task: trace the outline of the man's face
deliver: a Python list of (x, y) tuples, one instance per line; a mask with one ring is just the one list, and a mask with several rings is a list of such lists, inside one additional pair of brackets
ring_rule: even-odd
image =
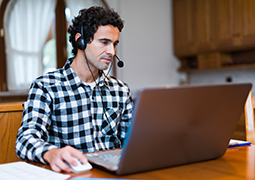
[(119, 41), (119, 35), (120, 33), (118, 28), (111, 25), (106, 25), (104, 26), (100, 26), (94, 35), (94, 38), (92, 42), (87, 44), (87, 46), (85, 50), (86, 54), (91, 70), (95, 70), (97, 69), (104, 70), (108, 69), (110, 63), (114, 55), (115, 55), (116, 47)]

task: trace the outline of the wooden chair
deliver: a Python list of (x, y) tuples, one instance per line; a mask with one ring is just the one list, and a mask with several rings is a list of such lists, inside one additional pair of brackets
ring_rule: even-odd
[(255, 145), (255, 121), (254, 117), (255, 101), (255, 97), (252, 97), (252, 92), (250, 92), (248, 96), (247, 100), (245, 104), (245, 109), (244, 111), (245, 115), (245, 119), (246, 135), (246, 141), (250, 142)]
[(0, 103), (0, 164), (3, 163), (13, 162), (21, 160), (16, 156), (15, 149), (15, 144), (17, 133), (21, 123), (22, 117), (22, 110), (23, 112), (22, 102), (14, 102), (10, 103)]

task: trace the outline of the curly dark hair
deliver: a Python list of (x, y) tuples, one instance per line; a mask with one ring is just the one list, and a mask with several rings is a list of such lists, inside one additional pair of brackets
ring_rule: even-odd
[(89, 43), (93, 40), (94, 36), (94, 35), (98, 29), (99, 26), (104, 25), (111, 25), (118, 28), (120, 32), (121, 32), (124, 26), (124, 21), (120, 18), (119, 14), (112, 9), (108, 9), (98, 6), (93, 6), (87, 9), (83, 9), (79, 11), (79, 15), (75, 17), (72, 21), (72, 25), (70, 25), (68, 29), (68, 33), (70, 34), (69, 40), (71, 43), (73, 48), (72, 51), (75, 57), (77, 53), (77, 44), (75, 40), (75, 36), (77, 33), (81, 33), (81, 27), (83, 24), (83, 37), (85, 41), (85, 42)]

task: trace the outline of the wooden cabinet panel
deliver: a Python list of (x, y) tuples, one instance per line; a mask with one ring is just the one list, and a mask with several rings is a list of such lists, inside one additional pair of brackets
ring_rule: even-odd
[(174, 24), (174, 38), (175, 54), (182, 56), (193, 55), (201, 53), (216, 51), (235, 50), (241, 50), (249, 48), (255, 48), (255, 0), (173, 0)]
[[(223, 54), (228, 53), (229, 58), (221, 62), (221, 68), (231, 68), (231, 66), (235, 68), (239, 65), (242, 67), (255, 67), (255, 61), (253, 57), (248, 63), (244, 62), (247, 58), (238, 59), (238, 61), (234, 61), (235, 53), (236, 52), (243, 54), (243, 52), (250, 51), (255, 49), (255, 0), (173, 0), (174, 24), (174, 41), (175, 55), (180, 58), (181, 64), (180, 71), (201, 69), (200, 68), (201, 61), (204, 67), (214, 67), (214, 63), (216, 68), (219, 68), (217, 62), (213, 63), (212, 60), (200, 61), (202, 57), (212, 57), (211, 54)], [(245, 56), (251, 53), (248, 52)]]
[(242, 18), (240, 25), (242, 30), (241, 32), (242, 38), (242, 44), (245, 45), (254, 45), (255, 43), (255, 1), (253, 0), (247, 0), (243, 1), (243, 0), (238, 4), (242, 4), (242, 13), (240, 17)]
[(216, 20), (218, 29), (217, 30), (217, 45), (219, 50), (223, 49), (235, 49), (239, 48), (241, 49), (249, 47), (255, 47), (255, 1), (253, 0), (216, 0), (216, 8), (218, 12), (216, 15)]
[(195, 23), (196, 39), (196, 43), (198, 51), (199, 52), (204, 52), (213, 50), (215, 47), (215, 36), (214, 31), (215, 33), (214, 24), (214, 0), (196, 0), (195, 3)]
[(216, 15), (217, 33), (217, 46), (220, 47), (228, 47), (232, 45), (233, 30), (234, 32), (233, 25), (234, 21), (233, 16), (233, 1), (231, 0), (215, 0), (216, 4), (215, 4), (217, 11)]
[(173, 11), (174, 31), (174, 41), (175, 53), (178, 54), (187, 55), (194, 54), (194, 52), (196, 48), (194, 47), (195, 43), (194, 28), (194, 0), (176, 0), (174, 1), (173, 2)]
[(199, 52), (205, 52), (209, 51), (209, 52), (215, 48), (215, 41), (214, 18), (214, 0), (173, 0), (174, 22), (174, 33), (175, 55), (181, 56), (194, 55)]

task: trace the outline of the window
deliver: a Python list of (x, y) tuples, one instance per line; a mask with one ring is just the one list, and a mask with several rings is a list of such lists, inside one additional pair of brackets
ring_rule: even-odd
[(53, 19), (56, 4), (56, 0), (20, 0), (18, 1), (9, 1), (8, 6), (6, 7), (4, 15), (5, 43), (6, 60), (7, 74), (8, 90), (24, 90), (30, 87), (32, 81), (37, 77), (42, 74), (43, 69), (42, 66), (42, 49), (48, 34), (51, 24), (51, 19)]
[[(29, 0), (12, 1), (8, 0), (0, 0), (0, 65), (0, 91), (28, 89), (34, 78), (46, 72), (63, 66), (67, 58), (72, 56), (71, 51), (71, 46), (68, 40), (67, 25), (70, 20), (75, 14), (74, 12), (79, 9), (93, 5), (107, 5), (104, 0), (43, 0), (39, 1)], [(45, 21), (41, 19), (38, 24), (27, 28), (27, 31), (20, 30), (20, 25), (16, 25), (17, 21), (12, 25), (6, 23), (9, 21), (5, 21), (4, 18), (11, 18), (11, 14), (19, 12), (24, 15), (23, 25), (32, 22), (39, 22), (37, 21), (30, 20), (36, 17), (28, 15), (32, 11), (28, 9), (33, 6), (40, 7), (38, 10), (45, 10), (44, 6), (37, 4), (39, 3), (48, 4), (47, 8), (52, 8), (53, 16), (47, 18), (41, 13), (37, 18), (41, 17), (46, 19), (49, 24), (48, 31), (47, 27), (43, 34), (40, 30), (45, 29), (45, 27), (37, 27)], [(21, 39), (20, 42), (33, 42), (31, 41), (41, 42), (41, 46), (34, 46), (30, 44), (23, 47), (21, 44), (18, 48), (17, 46), (17, 38)], [(24, 40), (24, 32), (30, 40)], [(27, 3), (27, 6), (22, 7), (21, 3)], [(42, 33), (44, 37), (40, 39), (37, 38), (43, 36), (38, 33)], [(4, 28), (4, 22), (6, 26), (12, 28)], [(28, 33), (32, 28), (35, 31)], [(52, 23), (48, 20), (52, 18)], [(55, 27), (55, 31), (51, 28)], [(15, 39), (13, 43), (11, 39)], [(16, 70), (12, 66), (16, 66)], [(52, 36), (48, 37), (50, 33)], [(9, 59), (13, 61), (10, 63)], [(18, 78), (19, 83), (16, 82)], [(85, 6), (84, 3), (88, 3)], [(50, 13), (46, 13), (48, 16)], [(33, 60), (37, 58), (37, 61)], [(7, 63), (7, 58), (8, 60), (8, 66)], [(13, 57), (14, 55), (18, 57)]]

